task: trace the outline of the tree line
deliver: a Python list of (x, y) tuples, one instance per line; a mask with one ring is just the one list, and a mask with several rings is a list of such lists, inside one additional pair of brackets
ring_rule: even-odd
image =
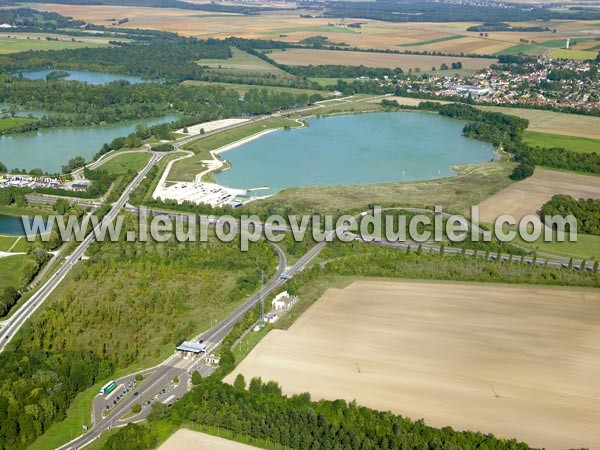
[(594, 152), (590, 153), (584, 153), (562, 148), (544, 148), (537, 146), (531, 146), (523, 141), (523, 132), (527, 127), (529, 122), (525, 119), (497, 112), (484, 111), (465, 104), (454, 103), (443, 105), (438, 102), (420, 102), (418, 109), (436, 111), (445, 116), (469, 121), (463, 130), (464, 135), (488, 142), (505, 151), (512, 154), (519, 164), (510, 177), (516, 180), (523, 179), (533, 174), (536, 165), (588, 173), (600, 173), (600, 155)]
[(541, 215), (542, 219), (547, 216), (551, 217), (557, 215), (563, 216), (572, 215), (577, 219), (577, 228), (580, 233), (596, 235), (600, 235), (600, 200), (594, 199), (576, 199), (568, 195), (557, 194), (552, 197), (552, 199), (544, 204), (541, 209)]

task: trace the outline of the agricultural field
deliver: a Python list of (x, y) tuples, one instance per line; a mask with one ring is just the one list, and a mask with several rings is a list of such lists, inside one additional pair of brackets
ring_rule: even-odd
[[(295, 94), (305, 94), (310, 95), (317, 94), (322, 96), (325, 98), (331, 95), (332, 93), (325, 91), (319, 90), (303, 89), (286, 87), (243, 84), (219, 82), (214, 82), (191, 80), (185, 80), (183, 84), (195, 86), (210, 85), (214, 85), (221, 86), (228, 89), (233, 89), (238, 91), (242, 95), (253, 89), (282, 92), (287, 92)], [(337, 79), (331, 83), (328, 84), (337, 84)]]
[(504, 114), (514, 115), (529, 120), (528, 131), (532, 131), (544, 133), (571, 136), (575, 136), (593, 139), (600, 139), (600, 117), (580, 115), (575, 115), (549, 111), (531, 109), (489, 106), (478, 106), (478, 108), (489, 111), (500, 112)]
[(563, 194), (570, 195), (577, 199), (584, 198), (593, 198), (600, 199), (600, 177), (537, 168), (531, 177), (512, 184), (479, 204), (480, 210), (480, 218), (482, 222), (493, 223), (499, 215), (510, 214), (518, 221), (525, 215), (535, 215), (540, 208), (556, 194)]
[(356, 400), (359, 404), (380, 410), (389, 410), (415, 420), (421, 418), (429, 425), (490, 432), (498, 437), (517, 438), (533, 446), (551, 449), (585, 447), (598, 449), (600, 408), (593, 395), (600, 371), (600, 294), (597, 290), (496, 285), (486, 283), (483, 297), (481, 284), (366, 281), (362, 279), (343, 289), (330, 289), (286, 331), (271, 331), (225, 381), (231, 382), (239, 372), (248, 380), (255, 376), (278, 381), (286, 394), (309, 392), (313, 398)]
[(500, 55), (511, 55), (515, 56), (522, 55), (527, 55), (538, 56), (545, 53), (549, 50), (544, 47), (539, 45), (527, 44), (519, 44), (495, 53), (495, 54)]
[[(361, 28), (349, 28), (338, 19), (316, 18), (299, 18), (302, 12), (288, 10), (284, 8), (256, 16), (195, 11), (161, 8), (148, 8), (132, 6), (34, 4), (37, 9), (56, 12), (95, 24), (106, 24), (106, 19), (127, 17), (130, 21), (122, 26), (128, 28), (146, 28), (177, 32), (182, 35), (203, 38), (223, 38), (231, 36), (250, 38), (275, 39), (290, 42), (298, 42), (306, 38), (321, 34), (334, 42), (343, 42), (362, 49), (415, 50), (440, 51), (455, 53), (473, 53), (485, 55), (495, 54), (520, 44), (520, 39), (539, 42), (578, 36), (585, 32), (585, 37), (600, 36), (600, 29), (597, 23), (584, 21), (554, 21), (543, 25), (556, 29), (556, 33), (549, 32), (533, 33), (509, 32), (490, 32), (487, 37), (482, 37), (476, 32), (466, 32), (467, 27), (481, 23), (464, 22), (460, 23), (395, 23), (364, 19), (360, 19)], [(541, 22), (512, 23), (516, 26), (539, 26)], [(353, 20), (347, 19), (346, 24)]]
[(428, 70), (434, 67), (438, 68), (444, 63), (449, 66), (460, 59), (465, 69), (481, 69), (497, 61), (495, 59), (485, 58), (447, 57), (442, 56), (414, 55), (357, 52), (307, 49), (291, 49), (284, 52), (273, 52), (269, 56), (278, 63), (289, 65), (319, 65), (330, 64), (333, 60), (337, 64), (354, 66), (363, 65), (371, 67), (392, 68), (400, 67), (405, 70), (418, 68), (422, 70)]
[(597, 57), (598, 53), (597, 51), (578, 50), (570, 49), (557, 49), (549, 52), (549, 57), (556, 59), (563, 59), (586, 60), (593, 60)]
[(203, 59), (196, 62), (200, 65), (207, 66), (217, 71), (225, 70), (229, 73), (244, 75), (274, 75), (280, 77), (290, 77), (291, 75), (253, 55), (236, 48), (232, 48), (232, 57), (227, 59)]
[(73, 41), (67, 36), (61, 36), (59, 41), (46, 40), (46, 35), (33, 36), (17, 34), (13, 35), (2, 33), (0, 36), (0, 54), (16, 53), (31, 50), (50, 50), (73, 49), (87, 47), (98, 47), (108, 45), (107, 43), (90, 39), (83, 40), (78, 37)]
[(254, 447), (227, 439), (198, 432), (187, 429), (180, 429), (174, 433), (171, 437), (158, 448), (158, 450), (188, 450), (203, 448), (214, 450), (249, 450), (258, 449), (258, 447)]
[(593, 139), (581, 137), (552, 134), (529, 131), (525, 131), (524, 136), (524, 141), (530, 145), (544, 147), (561, 147), (576, 152), (589, 153), (593, 152), (600, 153), (600, 139)]

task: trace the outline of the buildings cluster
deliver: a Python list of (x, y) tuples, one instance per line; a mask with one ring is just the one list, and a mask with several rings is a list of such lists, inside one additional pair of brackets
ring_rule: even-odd
[(395, 80), (394, 82), (404, 88), (408, 94), (420, 93), (443, 97), (453, 97), (457, 96), (470, 97), (476, 102), (503, 105), (527, 105), (540, 108), (574, 109), (591, 111), (600, 109), (600, 78), (598, 74), (598, 64), (591, 61), (553, 59), (543, 56), (536, 60), (516, 65), (508, 64), (498, 64), (484, 69), (473, 75), (467, 76), (453, 75), (449, 69), (448, 75), (435, 74), (415, 80)]
[(44, 176), (38, 176), (15, 174), (0, 174), (0, 188), (12, 187), (35, 188), (45, 187), (48, 188), (63, 188), (65, 183), (62, 179)]
[(54, 188), (72, 191), (86, 191), (91, 187), (92, 183), (90, 180), (74, 180), (70, 181), (60, 178), (45, 176), (38, 176), (22, 174), (0, 174), (0, 188), (14, 187), (35, 189), (38, 188)]

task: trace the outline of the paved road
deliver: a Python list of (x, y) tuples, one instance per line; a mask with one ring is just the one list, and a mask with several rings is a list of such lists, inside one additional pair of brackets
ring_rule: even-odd
[[(89, 246), (95, 240), (95, 233), (92, 232), (79, 244), (72, 254), (68, 256), (65, 262), (46, 283), (41, 286), (38, 291), (27, 300), (10, 319), (9, 324), (0, 330), (0, 352), (4, 350), (13, 337), (28, 319), (47, 298), (49, 295), (65, 277), (71, 269), (81, 258)], [(141, 182), (155, 164), (161, 159), (164, 154), (158, 153), (153, 155), (150, 161), (134, 179), (114, 204), (101, 223), (96, 226), (96, 229), (100, 229), (104, 224), (108, 223), (114, 219), (125, 204), (131, 193)]]
[[(113, 397), (109, 398), (108, 402), (98, 395), (93, 403), (94, 426), (91, 430), (61, 447), (57, 450), (74, 450), (87, 445), (113, 426), (122, 426), (128, 423), (142, 420), (150, 411), (150, 407), (144, 407), (139, 414), (132, 416), (127, 416), (135, 402), (146, 405), (155, 401), (161, 401), (170, 402), (175, 401), (191, 388), (190, 380), (192, 371), (197, 365), (202, 363), (203, 358), (184, 360), (178, 354), (173, 354), (157, 367), (145, 370), (142, 374), (149, 374), (142, 384), (129, 391), (125, 397), (113, 407), (109, 415), (104, 417), (102, 413), (107, 404), (111, 405)], [(290, 277), (303, 270), (321, 251), (335, 234), (344, 232), (344, 228), (340, 227), (327, 235), (328, 239), (315, 245), (292, 266), (288, 269), (286, 255), (277, 245), (273, 244), (277, 252), (279, 260), (276, 276), (269, 281), (261, 290), (238, 307), (223, 320), (208, 331), (198, 336), (197, 339), (203, 339), (207, 347), (206, 354), (210, 354), (220, 343), (231, 330), (235, 324), (239, 320), (263, 298), (282, 286), (287, 281), (278, 275), (285, 271)], [(127, 386), (136, 375), (130, 374), (117, 381), (117, 384)], [(179, 380), (178, 386), (174, 386), (172, 380), (176, 375)], [(167, 391), (156, 399), (155, 396), (163, 390)]]

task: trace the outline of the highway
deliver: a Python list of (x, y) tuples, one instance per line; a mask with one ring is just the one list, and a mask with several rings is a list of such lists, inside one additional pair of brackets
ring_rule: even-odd
[[(100, 394), (94, 399), (93, 406), (94, 424), (91, 430), (59, 448), (58, 450), (74, 450), (87, 445), (113, 426), (122, 426), (128, 423), (142, 420), (150, 412), (150, 408), (146, 407), (138, 414), (121, 419), (130, 412), (133, 405), (137, 403), (145, 405), (149, 402), (158, 401), (153, 398), (164, 389), (168, 391), (162, 397), (178, 399), (191, 388), (190, 375), (193, 367), (200, 363), (199, 359), (184, 360), (174, 354), (157, 366), (138, 373), (148, 374), (143, 383), (130, 391), (111, 411), (106, 417), (101, 414), (107, 403)], [(345, 231), (344, 226), (329, 232), (325, 241), (316, 244), (300, 258), (292, 267), (288, 268), (286, 255), (277, 245), (273, 244), (279, 259), (276, 275), (262, 288), (253, 296), (240, 305), (223, 320), (206, 332), (195, 338), (202, 339), (207, 346), (206, 355), (215, 349), (231, 330), (235, 324), (239, 320), (262, 299), (263, 299), (287, 282), (278, 275), (285, 271), (290, 277), (303, 270), (322, 250), (335, 235)], [(126, 383), (135, 377), (135, 373), (117, 380), (117, 384)], [(176, 387), (171, 383), (175, 376), (180, 381)]]
[[(95, 238), (95, 233), (93, 232), (88, 234), (84, 240), (79, 244), (72, 254), (67, 257), (63, 265), (58, 268), (54, 275), (39, 288), (15, 313), (9, 320), (7, 325), (0, 329), (0, 352), (2, 352), (22, 326), (48, 297), (49, 295), (65, 277), (76, 263), (80, 260), (88, 248)], [(155, 164), (163, 157), (162, 153), (152, 154), (151, 160), (147, 164), (127, 187), (108, 213), (106, 215), (101, 223), (96, 226), (96, 230), (99, 230), (103, 225), (114, 220), (121, 209), (125, 204), (131, 193), (141, 182)]]

